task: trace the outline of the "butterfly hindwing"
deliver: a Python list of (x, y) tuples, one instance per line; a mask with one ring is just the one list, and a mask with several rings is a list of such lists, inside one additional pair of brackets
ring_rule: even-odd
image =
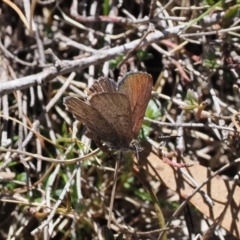
[(127, 148), (133, 138), (132, 129), (131, 114), (131, 110), (128, 98), (125, 94), (120, 93), (116, 92), (117, 93), (102, 93), (94, 95), (89, 100), (90, 104), (98, 111), (100, 115), (106, 119), (106, 120), (112, 127), (117, 134), (119, 139), (118, 143), (114, 143), (116, 148)]
[(95, 94), (106, 92), (110, 93), (117, 92), (117, 85), (113, 80), (109, 79), (106, 77), (101, 77), (96, 81), (95, 81), (91, 87), (90, 87), (88, 92), (88, 96), (91, 96)]

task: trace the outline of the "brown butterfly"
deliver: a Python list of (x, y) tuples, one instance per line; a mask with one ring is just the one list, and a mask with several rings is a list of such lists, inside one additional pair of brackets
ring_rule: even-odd
[(88, 129), (86, 135), (97, 143), (105, 144), (108, 147), (118, 150), (126, 151), (130, 150), (135, 151), (140, 151), (140, 146), (137, 139), (143, 120), (146, 109), (151, 96), (151, 92), (153, 83), (151, 75), (141, 72), (134, 73), (130, 72), (121, 80), (117, 83), (112, 80), (105, 77), (99, 78), (89, 89), (87, 100), (83, 101), (76, 97), (65, 97), (63, 102), (67, 110), (73, 114), (77, 120), (81, 121)]

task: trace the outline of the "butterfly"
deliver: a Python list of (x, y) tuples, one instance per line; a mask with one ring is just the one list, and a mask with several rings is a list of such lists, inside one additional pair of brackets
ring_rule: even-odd
[(130, 72), (117, 83), (111, 79), (105, 77), (101, 77), (89, 88), (87, 99), (84, 101), (76, 97), (65, 97), (63, 101), (67, 111), (71, 112), (77, 120), (81, 121), (86, 126), (87, 130), (86, 135), (93, 140), (100, 146), (104, 144), (109, 148), (116, 150), (127, 151), (140, 151), (141, 149), (140, 145), (137, 139), (143, 120), (144, 115), (149, 101), (151, 97), (151, 92), (153, 83), (152, 76), (143, 72)]

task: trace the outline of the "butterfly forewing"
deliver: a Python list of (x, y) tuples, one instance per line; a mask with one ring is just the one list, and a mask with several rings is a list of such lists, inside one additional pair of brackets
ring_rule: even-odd
[(144, 115), (149, 101), (151, 97), (151, 92), (153, 83), (151, 75), (150, 75), (146, 73), (138, 72), (136, 73), (130, 73), (125, 76), (119, 83), (119, 92), (121, 92), (128, 96), (131, 108), (131, 116), (133, 125), (132, 126), (132, 131), (135, 139), (138, 135), (142, 124)]
[(94, 108), (98, 111), (101, 116), (105, 118), (108, 123), (113, 127), (118, 136), (118, 141), (111, 144), (116, 148), (128, 148), (130, 143), (133, 139), (132, 128), (131, 114), (131, 110), (128, 98), (125, 94), (120, 93), (116, 92), (117, 93), (102, 93), (93, 95), (89, 101)]
[(79, 98), (73, 97), (65, 97), (63, 102), (66, 107), (66, 109), (74, 115), (76, 119), (82, 122), (88, 128), (91, 133), (96, 135), (102, 140), (106, 142), (117, 141), (117, 133), (109, 122), (105, 120), (105, 118), (89, 104), (80, 100)]

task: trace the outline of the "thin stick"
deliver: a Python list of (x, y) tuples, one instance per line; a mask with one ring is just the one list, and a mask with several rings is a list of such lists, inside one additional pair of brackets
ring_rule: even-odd
[(109, 210), (109, 215), (107, 227), (110, 229), (111, 220), (112, 218), (112, 213), (114, 200), (116, 189), (117, 180), (119, 167), (120, 166), (120, 162), (122, 157), (122, 153), (121, 150), (118, 154), (117, 160), (115, 164), (115, 169), (113, 182), (113, 186), (111, 196)]
[(139, 48), (141, 44), (146, 38), (149, 34), (154, 32), (155, 30), (155, 29), (153, 24), (149, 24), (148, 30), (147, 31), (141, 38), (134, 48), (130, 49), (126, 56), (123, 59), (118, 65), (117, 68), (120, 69), (121, 69), (122, 66), (127, 60), (133, 52)]

